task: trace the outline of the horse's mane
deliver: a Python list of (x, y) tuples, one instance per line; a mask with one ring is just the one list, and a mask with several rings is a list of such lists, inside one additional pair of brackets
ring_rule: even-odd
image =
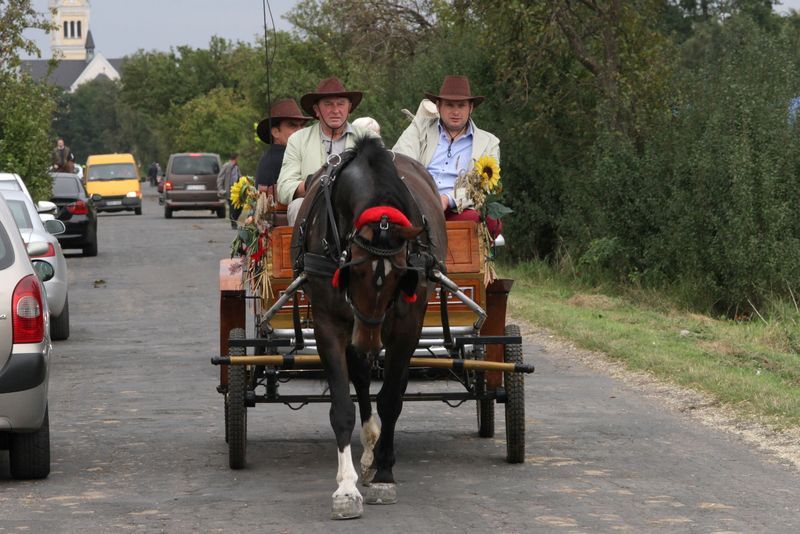
[(360, 183), (365, 184), (367, 179), (372, 186), (372, 194), (368, 202), (369, 206), (385, 205), (394, 207), (404, 211), (411, 207), (413, 200), (407, 188), (402, 182), (396, 170), (392, 153), (386, 149), (380, 139), (372, 137), (364, 136), (356, 140), (354, 148), (343, 154), (342, 167), (340, 174), (347, 173), (354, 184)]

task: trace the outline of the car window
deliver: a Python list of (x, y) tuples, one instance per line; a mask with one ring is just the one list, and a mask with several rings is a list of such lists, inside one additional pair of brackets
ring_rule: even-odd
[(17, 225), (19, 229), (32, 229), (33, 227), (28, 211), (23, 201), (7, 199), (6, 201)]
[(7, 191), (20, 191), (22, 190), (19, 184), (16, 180), (0, 180), (0, 190)]
[(172, 174), (190, 174), (194, 175), (207, 174), (219, 174), (219, 165), (216, 157), (210, 156), (180, 156), (174, 158), (172, 165)]
[(14, 263), (14, 252), (8, 235), (2, 225), (0, 225), (0, 270), (6, 269)]
[(75, 197), (79, 196), (80, 190), (79, 181), (73, 178), (61, 177), (55, 177), (53, 184), (53, 196), (58, 197)]
[(134, 165), (130, 163), (119, 163), (115, 164), (97, 164), (89, 166), (88, 181), (115, 180), (137, 179), (137, 173)]

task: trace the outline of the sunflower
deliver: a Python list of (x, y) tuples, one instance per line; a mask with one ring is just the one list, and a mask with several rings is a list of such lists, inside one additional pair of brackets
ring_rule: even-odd
[(242, 207), (247, 197), (247, 188), (249, 184), (249, 177), (243, 176), (232, 186), (230, 196), (232, 204), (237, 209)]
[(500, 177), (500, 168), (497, 159), (491, 156), (485, 155), (478, 159), (475, 165), (475, 168), (481, 179), (481, 186), (484, 191), (489, 192), (493, 192), (499, 187)]

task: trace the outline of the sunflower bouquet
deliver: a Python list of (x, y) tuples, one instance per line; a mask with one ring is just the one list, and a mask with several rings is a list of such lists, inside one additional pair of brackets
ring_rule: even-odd
[(266, 301), (272, 295), (269, 279), (269, 256), (267, 252), (270, 244), (271, 216), (275, 203), (273, 198), (265, 192), (259, 192), (251, 177), (243, 176), (231, 188), (231, 202), (233, 206), (242, 210), (237, 223), (238, 227), (236, 236), (231, 244), (231, 257), (240, 256), (245, 258), (244, 271), (245, 281), (257, 295)]
[(496, 157), (485, 155), (478, 159), (471, 170), (462, 172), (456, 179), (454, 190), (457, 211), (461, 213), (466, 209), (474, 209), (479, 212), (481, 219), (484, 223), (479, 226), (480, 236), (484, 245), (487, 263), (486, 280), (487, 285), (497, 277), (493, 266), (494, 256), (494, 241), (487, 228), (485, 223), (487, 216), (497, 220), (513, 211), (498, 201), (503, 189), (500, 178), (500, 166)]

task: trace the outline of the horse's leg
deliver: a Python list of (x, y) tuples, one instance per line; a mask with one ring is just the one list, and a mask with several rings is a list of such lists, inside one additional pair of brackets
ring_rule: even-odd
[(333, 494), (332, 519), (346, 519), (360, 517), (363, 511), (362, 497), (356, 486), (358, 474), (353, 465), (350, 443), (355, 422), (355, 406), (350, 396), (349, 383), (345, 351), (346, 342), (343, 337), (330, 333), (343, 331), (342, 325), (331, 321), (323, 321), (315, 312), (315, 333), (320, 332), (316, 337), (318, 349), (327, 376), (331, 398), (330, 421), (336, 437), (338, 452), (337, 490)]
[(373, 450), (380, 434), (380, 426), (376, 417), (373, 413), (369, 395), (371, 364), (369, 360), (358, 355), (352, 345), (347, 346), (347, 359), (349, 376), (354, 386), (359, 405), (360, 418), (362, 426), (361, 431), (361, 440), (363, 451), (360, 463), (361, 469), (362, 485), (368, 486), (374, 474), (373, 463)]
[(376, 471), (366, 495), (366, 503), (371, 504), (392, 504), (396, 502), (396, 485), (393, 476), (392, 468), (395, 462), (394, 447), (394, 436), (395, 426), (403, 405), (402, 397), (407, 388), (409, 369), (409, 361), (415, 346), (408, 346), (408, 337), (398, 345), (386, 346), (386, 353), (383, 385), (377, 397), (377, 408), (381, 423), (381, 433), (375, 448), (375, 467)]

